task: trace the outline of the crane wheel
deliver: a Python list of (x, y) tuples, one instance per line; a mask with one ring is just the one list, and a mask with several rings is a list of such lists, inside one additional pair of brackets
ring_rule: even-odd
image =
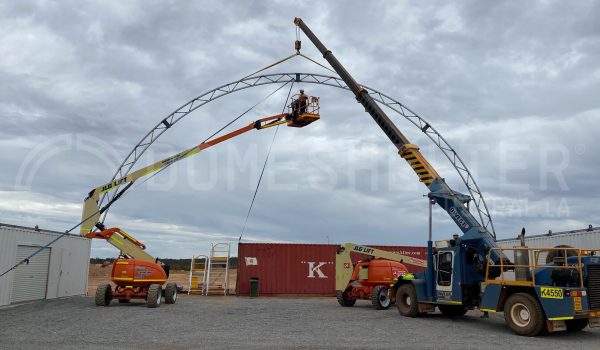
[(438, 305), (438, 308), (442, 314), (448, 317), (455, 317), (464, 316), (468, 310), (463, 306), (461, 305)]
[(540, 304), (535, 297), (526, 293), (515, 293), (508, 298), (504, 306), (504, 314), (505, 320), (514, 333), (524, 336), (536, 336), (545, 330), (545, 318), (544, 313)]
[(346, 293), (342, 291), (337, 291), (336, 293), (336, 297), (339, 304), (344, 307), (350, 307), (355, 305), (356, 301), (355, 299), (349, 299), (346, 297)]
[(147, 301), (147, 307), (151, 308), (155, 308), (160, 306), (162, 297), (162, 285), (158, 284), (151, 284), (148, 290)]
[(575, 332), (583, 330), (584, 328), (588, 326), (589, 320), (584, 318), (585, 319), (579, 319), (565, 320), (566, 328), (568, 332)]
[(176, 283), (167, 283), (164, 294), (165, 296), (165, 303), (168, 304), (173, 304), (176, 302), (177, 298), (177, 287)]
[(95, 296), (95, 302), (96, 306), (109, 306), (110, 303), (112, 299), (112, 289), (110, 284), (102, 284), (97, 287), (97, 288)]
[(418, 303), (416, 293), (414, 286), (410, 284), (404, 284), (398, 288), (396, 296), (396, 305), (400, 314), (403, 316), (413, 318), (419, 316)]
[(389, 295), (389, 288), (382, 286), (376, 286), (371, 293), (371, 300), (372, 304), (376, 310), (384, 310), (388, 309), (391, 305), (391, 301)]

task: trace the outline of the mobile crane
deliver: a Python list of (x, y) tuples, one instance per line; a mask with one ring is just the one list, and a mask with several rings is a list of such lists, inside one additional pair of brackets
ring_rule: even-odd
[[(391, 292), (396, 293), (396, 304), (401, 315), (411, 317), (435, 311), (436, 306), (444, 315), (463, 315), (469, 309), (478, 308), (483, 311), (494, 312), (503, 311), (506, 322), (517, 335), (534, 336), (546, 331), (551, 332), (560, 330), (577, 331), (588, 326), (600, 326), (600, 257), (596, 257), (597, 251), (587, 251), (578, 249), (552, 248), (538, 249), (520, 248), (502, 249), (498, 247), (492, 234), (470, 213), (466, 204), (471, 198), (452, 189), (425, 158), (417, 145), (411, 144), (408, 139), (396, 126), (362, 86), (358, 84), (332, 53), (323, 44), (300, 18), (295, 18), (294, 23), (307, 36), (345, 83), (357, 100), (371, 116), (398, 150), (400, 157), (406, 160), (429, 191), (430, 228), (427, 249), (427, 269), (412, 279), (399, 278), (394, 282)], [(436, 242), (436, 249), (432, 248), (431, 209), (435, 203), (447, 212), (463, 234), (451, 240)], [(540, 263), (541, 256), (554, 255), (553, 261)], [(515, 263), (508, 258), (507, 253), (513, 253)], [(569, 257), (569, 251), (576, 252)]]
[[(288, 112), (260, 119), (246, 126), (210, 140), (137, 170), (126, 176), (109, 182), (91, 190), (84, 202), (80, 235), (87, 238), (104, 239), (120, 251), (119, 258), (114, 261), (112, 269), (111, 280), (116, 286), (114, 291), (109, 283), (99, 285), (96, 291), (95, 302), (97, 306), (108, 306), (113, 299), (117, 299), (121, 303), (126, 303), (133, 299), (146, 299), (148, 307), (159, 307), (163, 295), (167, 304), (175, 303), (177, 296), (177, 284), (168, 282), (163, 292), (163, 287), (169, 275), (169, 267), (162, 262), (145, 251), (146, 246), (129, 234), (117, 227), (107, 228), (99, 221), (100, 217), (104, 210), (99, 207), (99, 200), (101, 194), (115, 190), (120, 186), (125, 186), (119, 193), (123, 193), (137, 180), (151, 173), (161, 170), (178, 161), (196, 154), (213, 146), (254, 129), (260, 130), (284, 124), (290, 127), (300, 128), (306, 126), (319, 119), (319, 98), (315, 96), (302, 96), (294, 95), (291, 102), (288, 106)], [(96, 227), (100, 231), (93, 231)]]
[[(336, 297), (340, 305), (345, 307), (353, 306), (358, 299), (370, 300), (374, 308), (378, 310), (388, 309), (395, 301), (395, 293), (389, 294), (390, 286), (395, 279), (406, 276), (410, 273), (405, 265), (411, 265), (421, 267), (426, 267), (426, 261), (418, 258), (352, 243), (346, 243), (338, 247), (336, 254)], [(351, 257), (351, 253), (363, 254), (371, 257), (353, 264)]]

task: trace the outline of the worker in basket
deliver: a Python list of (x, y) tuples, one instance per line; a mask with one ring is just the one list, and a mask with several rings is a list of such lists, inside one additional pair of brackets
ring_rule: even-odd
[(292, 117), (295, 118), (299, 115), (306, 113), (306, 111), (308, 103), (308, 96), (304, 94), (304, 90), (300, 88), (300, 94), (299, 92), (298, 98), (292, 101)]

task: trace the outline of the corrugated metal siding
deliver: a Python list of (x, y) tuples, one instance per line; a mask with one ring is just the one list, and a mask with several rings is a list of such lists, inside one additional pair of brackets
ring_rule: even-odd
[[(250, 292), (249, 278), (258, 276), (260, 294), (292, 294), (335, 295), (335, 256), (338, 245), (332, 244), (294, 244), (252, 243), (239, 243), (238, 251), (237, 294), (246, 295)], [(421, 247), (372, 246), (376, 248), (393, 251), (417, 257), (425, 258), (427, 248)], [(360, 256), (352, 254), (353, 261), (360, 260)]]
[[(15, 269), (11, 295), (11, 303), (16, 303), (26, 301), (44, 299), (46, 295), (50, 260), (50, 249), (45, 249), (30, 259), (29, 264), (23, 264)], [(40, 248), (36, 246), (30, 246), (18, 245), (15, 262), (16, 264), (32, 254)]]
[[(600, 249), (600, 229), (593, 229), (592, 231), (584, 230), (570, 231), (565, 233), (561, 232), (553, 233), (549, 235), (539, 235), (527, 237), (527, 234), (525, 239), (527, 247), (554, 247), (558, 245), (568, 245), (582, 249)], [(520, 245), (519, 239), (514, 239), (512, 240), (501, 240), (496, 243), (503, 248), (509, 248)]]
[[(74, 295), (81, 295), (86, 294), (91, 241), (78, 236), (69, 235), (61, 239), (52, 245), (49, 260), (47, 288), (45, 297), (49, 299), (59, 297)], [(38, 231), (31, 228), (9, 225), (0, 223), (0, 270), (5, 271), (14, 265), (17, 258), (17, 250), (19, 245), (28, 246), (42, 246), (58, 236), (58, 232), (42, 230)], [(0, 279), (0, 306), (10, 304), (13, 291), (13, 281), (15, 277), (15, 270), (7, 274)]]

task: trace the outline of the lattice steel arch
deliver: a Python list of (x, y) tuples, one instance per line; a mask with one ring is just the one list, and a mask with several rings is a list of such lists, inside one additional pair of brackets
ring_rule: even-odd
[[(156, 141), (162, 134), (187, 115), (206, 104), (226, 95), (249, 88), (272, 84), (285, 84), (293, 82), (323, 85), (349, 90), (345, 83), (339, 77), (308, 73), (274, 73), (248, 77), (218, 87), (208, 91), (189, 101), (161, 120), (151, 131), (146, 134), (130, 152), (114, 174), (111, 180), (126, 176), (135, 164), (152, 143)], [(375, 89), (364, 86), (375, 100), (399, 114), (421, 130), (444, 154), (454, 167), (468, 190), (478, 213), (481, 224), (495, 237), (495, 232), (493, 222), (483, 195), (471, 173), (457, 152), (433, 126), (402, 103)], [(100, 207), (112, 199), (119, 192), (114, 190), (111, 194), (105, 192), (100, 201)], [(102, 221), (103, 223), (107, 213), (105, 212)]]

